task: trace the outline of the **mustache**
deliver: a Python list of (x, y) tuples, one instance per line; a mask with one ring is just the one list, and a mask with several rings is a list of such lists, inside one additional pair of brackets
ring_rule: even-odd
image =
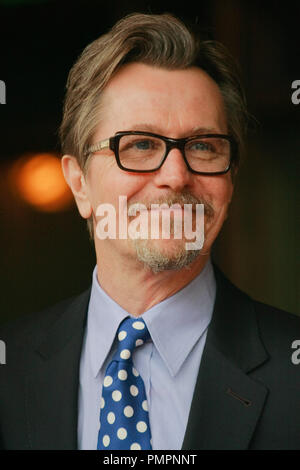
[(151, 210), (151, 204), (156, 204), (161, 205), (166, 203), (169, 207), (175, 204), (178, 204), (184, 208), (184, 204), (191, 204), (193, 210), (196, 210), (196, 204), (203, 204), (204, 208), (204, 214), (209, 220), (214, 217), (215, 211), (211, 203), (204, 198), (200, 197), (196, 197), (192, 194), (188, 192), (181, 192), (183, 193), (178, 193), (162, 195), (157, 198), (145, 201), (134, 201), (128, 205), (128, 211), (130, 211), (130, 207), (138, 204), (142, 204), (148, 209), (146, 210)]

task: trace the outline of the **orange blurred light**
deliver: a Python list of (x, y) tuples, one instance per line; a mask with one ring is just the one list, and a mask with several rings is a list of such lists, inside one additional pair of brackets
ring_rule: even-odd
[(69, 206), (73, 199), (72, 194), (65, 180), (62, 172), (60, 160), (56, 155), (49, 153), (30, 155), (25, 157), (16, 163), (13, 173), (13, 182), (21, 196), (25, 201), (39, 210), (52, 212), (62, 210)]

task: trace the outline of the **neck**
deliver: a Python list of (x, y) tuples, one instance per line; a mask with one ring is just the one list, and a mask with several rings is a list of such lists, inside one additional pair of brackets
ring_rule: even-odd
[(200, 255), (187, 267), (177, 271), (173, 270), (168, 270), (156, 273), (144, 267), (142, 263), (136, 260), (130, 263), (128, 259), (117, 259), (105, 256), (105, 252), (101, 252), (101, 256), (97, 252), (97, 272), (98, 282), (106, 293), (116, 302), (130, 314), (137, 317), (155, 305), (179, 291), (192, 281), (203, 269), (209, 257), (210, 254)]

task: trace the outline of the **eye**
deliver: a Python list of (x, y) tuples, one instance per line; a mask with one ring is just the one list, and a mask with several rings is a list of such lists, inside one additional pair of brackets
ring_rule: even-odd
[(161, 146), (160, 141), (159, 143), (158, 139), (149, 138), (146, 136), (139, 137), (133, 136), (123, 136), (120, 145), (120, 151), (123, 152), (150, 152), (155, 150)]
[(149, 140), (143, 139), (145, 140), (135, 141), (133, 145), (139, 150), (148, 150), (152, 148), (153, 148), (153, 142), (150, 140)]
[(193, 151), (210, 151), (212, 150), (212, 146), (208, 143), (203, 141), (196, 141), (190, 145), (189, 149)]
[(196, 140), (189, 143), (186, 149), (189, 152), (195, 155), (199, 154), (198, 155), (215, 153), (215, 146), (213, 142), (202, 140)]

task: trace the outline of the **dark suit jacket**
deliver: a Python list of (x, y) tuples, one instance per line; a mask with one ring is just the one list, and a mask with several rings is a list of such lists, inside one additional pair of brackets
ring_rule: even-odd
[[(213, 316), (209, 329), (198, 376), (182, 449), (300, 449), (300, 365), (294, 365), (291, 360), (293, 340), (300, 339), (300, 318), (296, 316), (254, 301), (235, 287), (216, 268), (217, 294)], [(0, 365), (0, 447), (6, 449), (77, 449), (77, 433), (79, 366), (85, 323), (90, 294), (89, 290), (79, 296), (61, 303), (39, 314), (28, 316), (9, 326), (0, 329), (0, 338), (6, 342), (6, 365)]]

